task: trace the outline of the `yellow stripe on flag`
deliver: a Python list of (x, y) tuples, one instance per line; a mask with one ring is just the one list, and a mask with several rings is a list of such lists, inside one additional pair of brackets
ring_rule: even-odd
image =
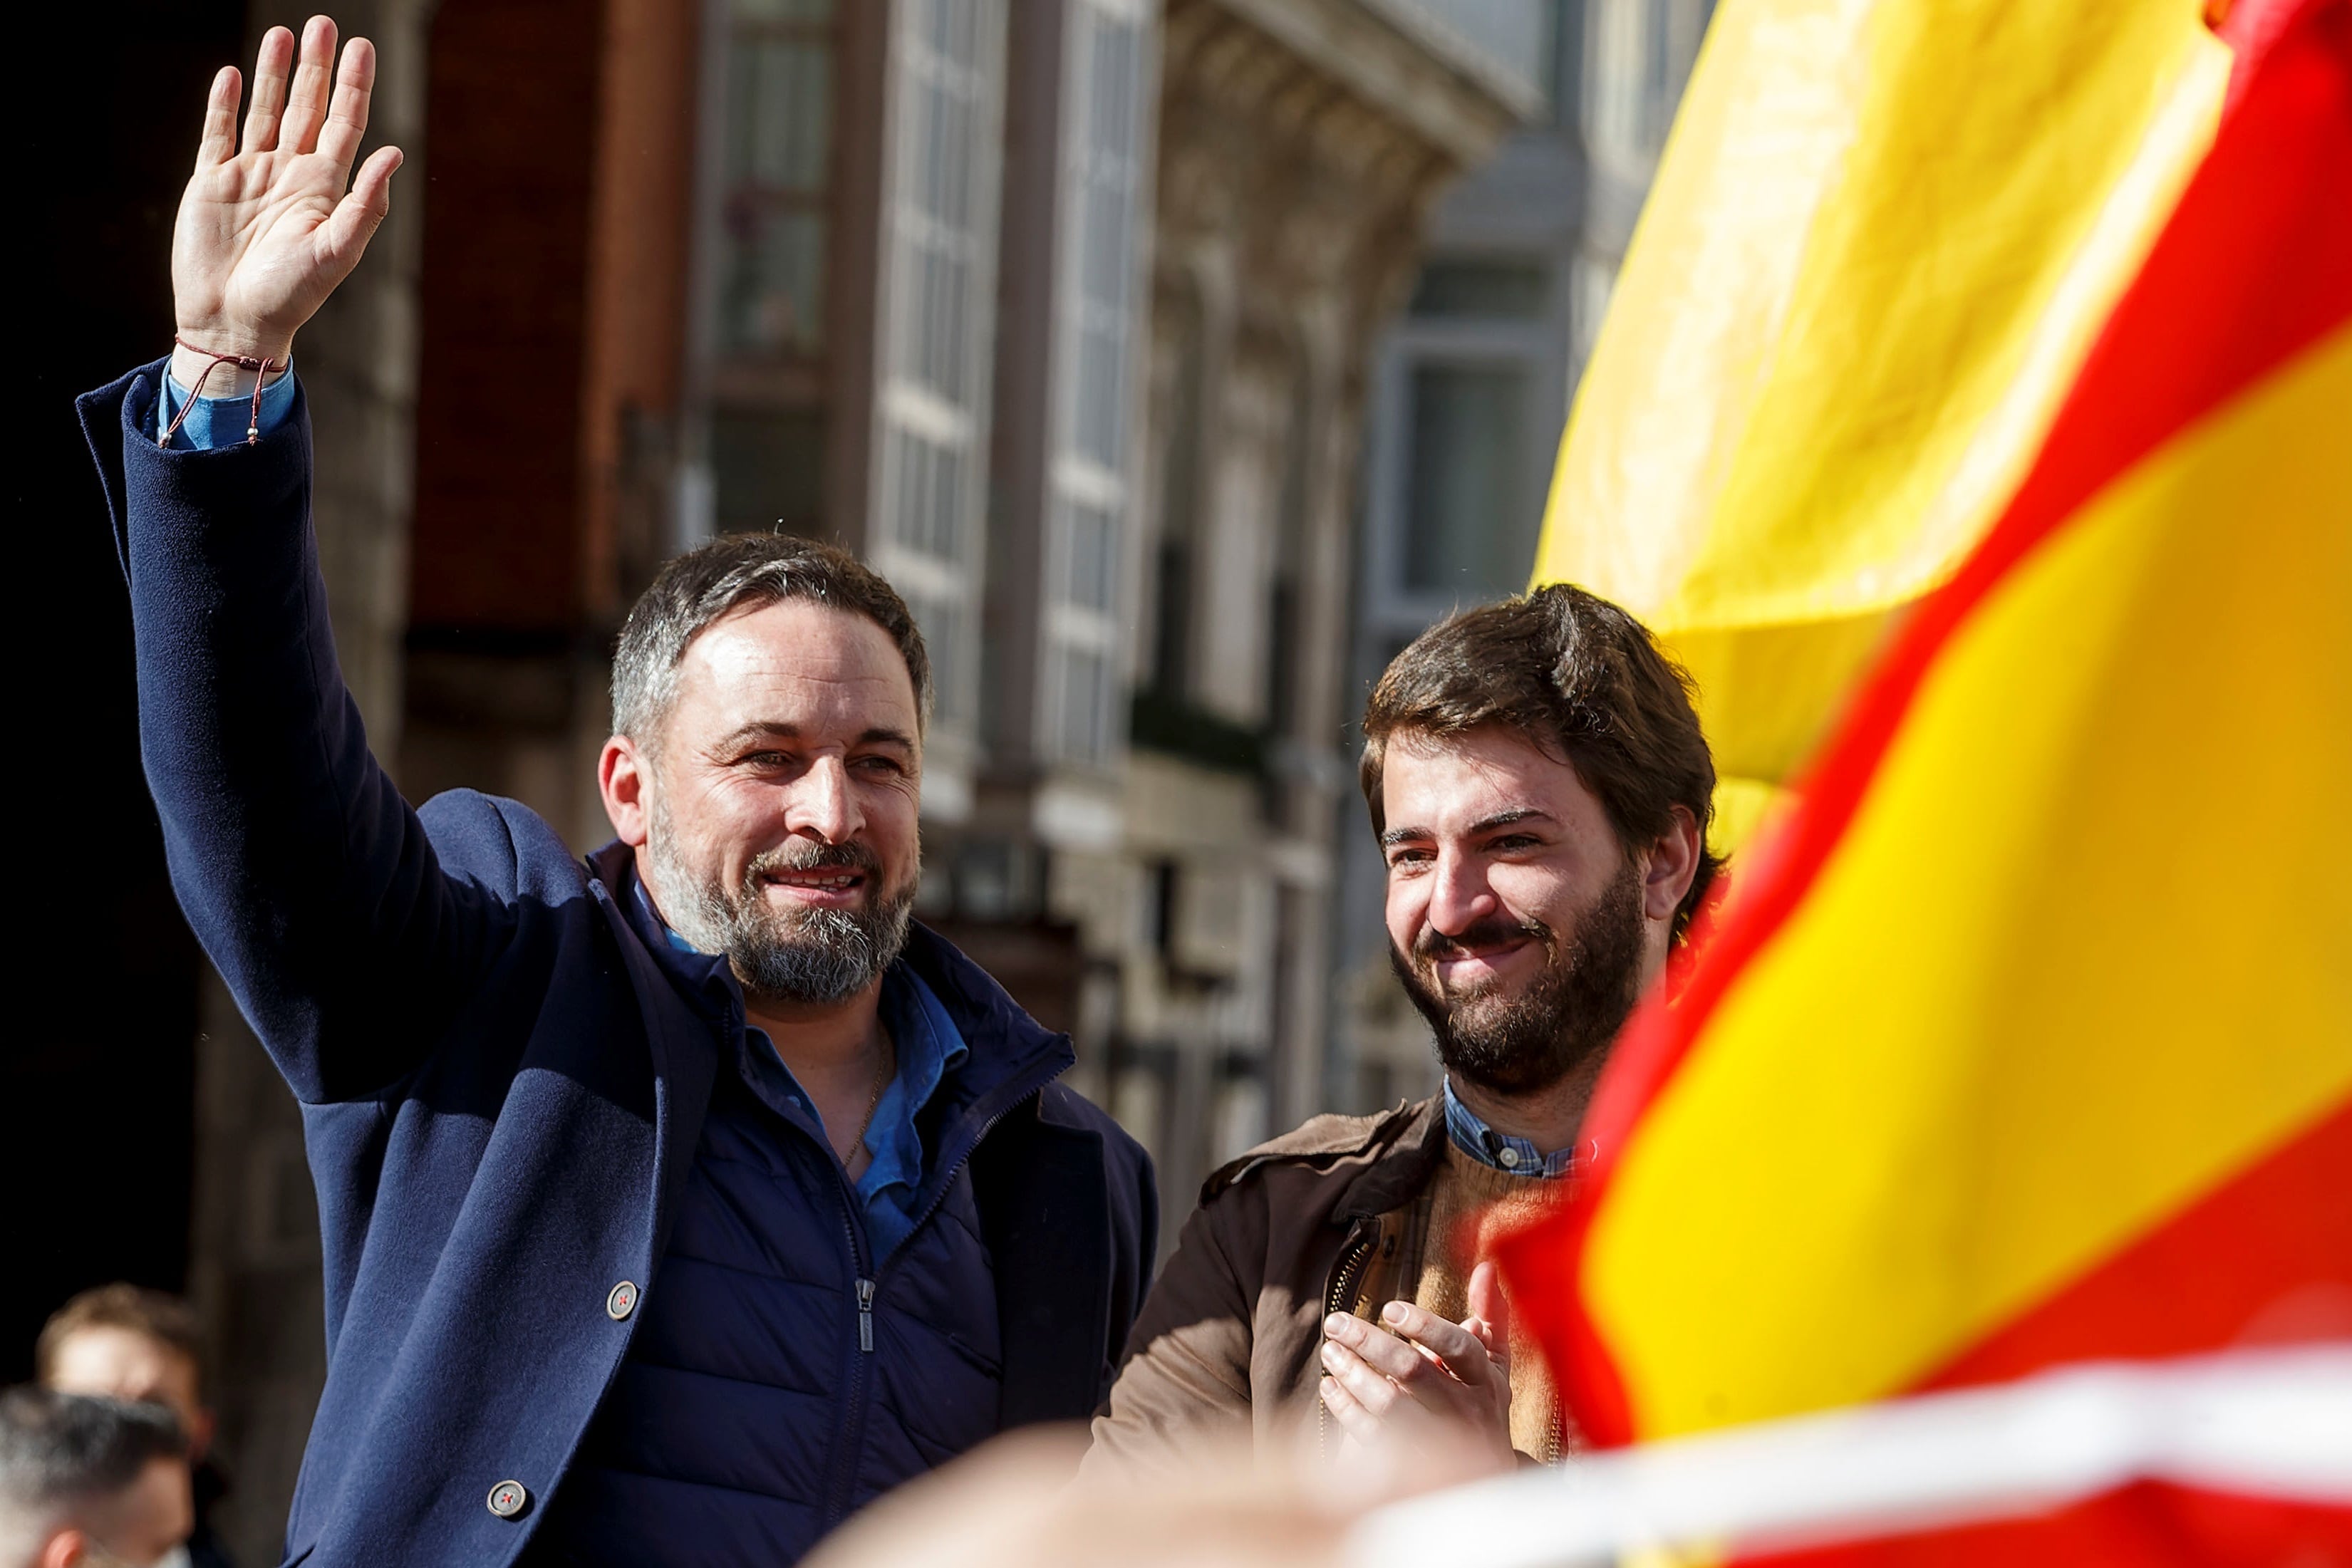
[[(2352, 329), (2341, 329), (2131, 468), (2008, 573), (1954, 633), (1916, 694), (1857, 812), (1803, 903), (1741, 973), (1633, 1135), (1591, 1231), (1581, 1275), (1588, 1309), (1621, 1370), (1638, 1431), (1649, 1437), (1882, 1396), (1909, 1385), (1997, 1325), (2335, 1108), (2352, 1093), (2352, 905), (2331, 849), (2352, 754), (2352, 469), (2341, 457), (2352, 393)], [(1804, 1019), (1816, 1019), (1836, 1050), (1790, 1050)]]
[(1886, 613), (1943, 581), (1990, 525), (2037, 447), (2089, 344), (2211, 137), (2230, 57), (2202, 24), (2200, 0), (2132, 0), (2117, 5), (2021, 5), (2013, 0), (1727, 0), (1716, 16), (1562, 441), (1535, 577), (1577, 582), (1627, 607), (1660, 632), (1696, 674), (1719, 771), (1755, 796), (1793, 770), (1882, 637)]

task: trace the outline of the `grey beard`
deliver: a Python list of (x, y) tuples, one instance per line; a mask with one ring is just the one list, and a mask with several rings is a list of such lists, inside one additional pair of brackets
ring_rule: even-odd
[[(716, 873), (699, 879), (676, 857), (664, 812), (657, 806), (649, 813), (648, 865), (671, 925), (703, 952), (724, 955), (747, 992), (768, 999), (821, 1005), (841, 1002), (874, 983), (903, 950), (911, 917), (915, 887), (883, 888), (877, 859), (863, 844), (822, 845), (798, 839), (788, 848), (765, 852), (750, 862), (741, 883), (730, 886)], [(765, 900), (761, 877), (774, 871), (826, 868), (863, 871), (871, 891), (866, 909), (779, 912)]]

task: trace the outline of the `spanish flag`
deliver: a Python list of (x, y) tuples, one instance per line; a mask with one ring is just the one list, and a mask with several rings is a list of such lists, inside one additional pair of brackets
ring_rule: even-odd
[[(1625, 1444), (2020, 1376), (2063, 1364), (2352, 1337), (2352, 890), (2342, 837), (2352, 782), (2352, 0), (2294, 4), (2104, 324), (1990, 529), (1896, 630), (1779, 825), (1754, 848), (1672, 1001), (1647, 1005), (1620, 1040), (1588, 1122), (1599, 1161), (1559, 1228), (1520, 1238), (1506, 1258), (1516, 1301), (1537, 1322), (1580, 1425), (1602, 1444)], [(2124, 42), (2158, 0), (2084, 10)]]
[(1639, 615), (1695, 675), (1719, 773), (1717, 847), (1736, 848), (1811, 750), (1896, 618), (1954, 574), (2017, 486), (2092, 341), (2213, 137), (2233, 59), (2192, 0), (2119, 0), (2092, 5), (1989, 0), (1727, 0), (1714, 18), (1563, 434), (1535, 580), (1579, 583)]

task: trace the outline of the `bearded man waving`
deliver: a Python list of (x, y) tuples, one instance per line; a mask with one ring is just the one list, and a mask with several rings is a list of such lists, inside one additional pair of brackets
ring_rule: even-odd
[(310, 528), (309, 414), (289, 360), (296, 333), (352, 269), (388, 207), (398, 152), (384, 148), (352, 172), (374, 77), (373, 51), (320, 19), (264, 38), (240, 146), (236, 71), (217, 77), (173, 243), (174, 352), (80, 400), (131, 591), (143, 756), (181, 903), (301, 1106), (324, 1231), (329, 1369), (288, 1527), (289, 1561), (310, 1563), (789, 1563), (862, 1502), (1012, 1425), (1087, 1416), (1097, 1404), (1153, 1257), (1154, 1183), (1140, 1147), (1056, 1080), (1073, 1057), (972, 963), (910, 921), (929, 669), (920, 633), (888, 583), (833, 547), (780, 537), (730, 538), (672, 561), (628, 616), (614, 669), (614, 725), (598, 779), (617, 840), (582, 862), (528, 809), (464, 790), (410, 810), (372, 755), (338, 669)]

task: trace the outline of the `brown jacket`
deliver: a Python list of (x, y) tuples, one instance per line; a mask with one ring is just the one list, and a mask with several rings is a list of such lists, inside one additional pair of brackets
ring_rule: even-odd
[(1249, 1431), (1259, 1444), (1308, 1431), (1325, 1444), (1337, 1444), (1318, 1396), (1322, 1320), (1332, 1310), (1367, 1314), (1390, 1298), (1393, 1281), (1380, 1277), (1418, 1243), (1409, 1233), (1447, 1139), (1440, 1103), (1434, 1098), (1369, 1117), (1320, 1116), (1220, 1169), (1204, 1183), (1201, 1202), (1135, 1324), (1106, 1414), (1097, 1417), (1085, 1469), (1158, 1469), (1204, 1435)]

